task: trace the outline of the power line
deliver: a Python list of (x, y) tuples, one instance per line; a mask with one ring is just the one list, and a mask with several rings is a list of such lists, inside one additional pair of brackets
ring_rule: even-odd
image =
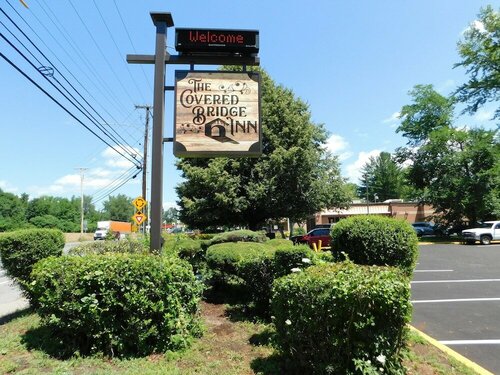
[[(16, 46), (14, 46), (12, 42), (7, 39), (3, 33), (0, 33), (0, 37), (3, 39), (25, 59), (35, 70), (56, 89), (59, 93), (63, 95), (66, 100), (67, 100), (80, 112), (89, 120), (95, 124), (103, 133), (106, 136), (111, 140), (115, 142), (125, 153), (128, 153), (135, 161), (135, 155), (118, 143), (116, 139), (107, 133), (102, 126), (96, 120), (93, 116), (88, 114), (83, 110), (79, 107), (84, 107), (77, 101), (77, 103), (81, 106), (77, 106), (73, 100), (75, 100), (74, 96), (70, 93), (68, 94), (72, 97), (73, 101), (64, 93), (54, 83), (49, 80), (47, 76), (42, 73)], [(1, 24), (5, 27), (3, 23)]]
[(78, 118), (70, 111), (56, 99), (38, 84), (13, 62), (7, 57), (2, 53), (0, 51), (0, 56), (16, 70), (27, 79), (41, 91), (53, 101), (74, 119), (87, 129), (90, 132), (115, 151), (122, 156), (133, 163), (137, 160), (131, 160), (126, 156), (116, 149), (110, 144), (91, 129)]
[[(95, 203), (96, 203), (111, 195), (111, 193), (115, 192), (117, 190), (131, 180), (136, 178), (137, 176), (141, 171), (140, 170), (136, 172), (134, 173), (136, 174), (130, 173), (127, 177), (127, 178), (120, 183), (111, 190), (108, 192), (101, 194), (101, 196), (92, 200), (94, 204)], [(133, 172), (135, 171), (130, 171)]]

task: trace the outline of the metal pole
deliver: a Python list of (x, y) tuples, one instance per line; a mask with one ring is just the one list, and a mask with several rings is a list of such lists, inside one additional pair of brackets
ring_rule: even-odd
[(164, 86), (165, 88), (166, 35), (167, 27), (173, 26), (173, 21), (170, 13), (150, 13), (156, 29), (155, 63), (154, 84), (153, 121), (152, 144), (152, 166), (151, 189), (151, 212), (150, 217), (151, 223), (150, 250), (160, 250), (162, 246), (161, 230), (162, 218), (163, 169), (163, 136), (164, 114), (165, 97)]
[(81, 168), (76, 168), (80, 170), (80, 184), (81, 200), (80, 204), (81, 212), (81, 233), (80, 231), (81, 236), (83, 236), (84, 218), (84, 201), (83, 190), (84, 172), (89, 168), (83, 168), (79, 167)]

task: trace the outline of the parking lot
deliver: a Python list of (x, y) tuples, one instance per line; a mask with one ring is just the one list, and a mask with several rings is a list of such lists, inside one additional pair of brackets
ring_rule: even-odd
[(412, 300), (414, 308), (412, 324), (420, 330), (493, 373), (500, 374), (500, 243), (487, 246), (479, 245), (460, 245), (448, 244), (420, 246), (420, 255), (412, 283)]

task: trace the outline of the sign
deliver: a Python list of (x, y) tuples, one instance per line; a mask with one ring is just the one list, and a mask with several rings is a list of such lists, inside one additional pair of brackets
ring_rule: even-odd
[(136, 212), (132, 217), (136, 223), (136, 224), (140, 226), (141, 224), (145, 222), (147, 218), (144, 214), (140, 212)]
[(182, 157), (244, 156), (249, 157), (256, 157), (262, 154), (262, 135), (260, 117), (260, 78), (258, 72), (176, 71), (175, 96), (174, 155)]
[(145, 206), (147, 205), (147, 201), (145, 199), (141, 197), (136, 197), (138, 198), (134, 199), (132, 203), (137, 210), (138, 211), (142, 211)]
[(255, 30), (238, 30), (216, 29), (205, 29), (175, 28), (175, 47), (178, 52), (195, 54), (198, 53), (208, 53), (212, 52), (234, 54), (249, 55), (258, 53), (259, 49), (259, 31)]

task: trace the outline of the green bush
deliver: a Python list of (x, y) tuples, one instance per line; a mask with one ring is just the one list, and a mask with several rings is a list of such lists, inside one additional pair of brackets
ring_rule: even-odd
[(238, 264), (245, 260), (249, 260), (258, 257), (262, 254), (272, 252), (272, 249), (260, 243), (250, 242), (238, 242), (236, 243), (222, 243), (210, 246), (207, 251), (206, 256), (207, 263), (210, 269), (221, 273), (226, 276), (231, 275), (237, 275), (238, 268)]
[(180, 258), (185, 260), (189, 262), (193, 267), (194, 272), (196, 273), (205, 267), (206, 264), (205, 257), (206, 248), (202, 247), (202, 241), (189, 238), (181, 238), (173, 245), (173, 250), (177, 253)]
[(325, 264), (311, 267), (302, 272), (286, 276), (275, 281), (272, 296), (272, 309), (277, 335), (277, 344), (292, 371), (306, 373), (350, 374), (359, 373), (374, 374), (378, 373), (403, 374), (400, 351), (405, 345), (405, 326), (411, 318), (410, 287), (407, 279), (398, 268), (361, 266), (348, 262), (332, 264)]
[(285, 239), (277, 238), (276, 239), (272, 239), (265, 242), (266, 245), (275, 248), (277, 248), (285, 246), (293, 246), (293, 242), (289, 240)]
[(356, 264), (388, 266), (398, 266), (409, 276), (413, 273), (418, 255), (418, 239), (411, 225), (405, 221), (379, 216), (361, 216), (347, 218), (338, 222), (331, 230), (332, 242), (332, 254), (336, 260), (344, 260), (346, 256)]
[(44, 258), (51, 256), (60, 256), (64, 247), (65, 241), (63, 233), (55, 229), (27, 229), (10, 232), (0, 233), (0, 254), (2, 263), (8, 275), (18, 281), (24, 290), (24, 283), (29, 281), (30, 274), (35, 263)]
[(145, 247), (145, 242), (136, 240), (126, 239), (127, 240), (113, 241), (96, 241), (88, 243), (81, 244), (76, 246), (69, 250), (68, 255), (82, 256), (94, 254), (119, 253), (149, 253), (149, 249)]
[(213, 245), (221, 243), (234, 242), (253, 242), (262, 243), (268, 240), (264, 232), (256, 232), (248, 230), (236, 230), (215, 235), (211, 240), (208, 240), (210, 245)]
[(290, 241), (290, 245), (280, 247), (276, 251), (274, 257), (274, 274), (276, 278), (289, 274), (294, 270), (301, 270), (308, 267), (313, 263), (314, 253), (307, 245), (301, 245), (295, 246)]
[(108, 253), (101, 255), (51, 257), (43, 260), (36, 264), (32, 273), (31, 293), (35, 295), (39, 304), (36, 311), (40, 316), (43, 324), (50, 329), (55, 340), (62, 342), (67, 349), (66, 356), (77, 352), (82, 354), (103, 353), (110, 356), (134, 356), (179, 349), (187, 346), (192, 336), (201, 333), (197, 313), (202, 287), (195, 279), (188, 263), (175, 257), (149, 255)]

